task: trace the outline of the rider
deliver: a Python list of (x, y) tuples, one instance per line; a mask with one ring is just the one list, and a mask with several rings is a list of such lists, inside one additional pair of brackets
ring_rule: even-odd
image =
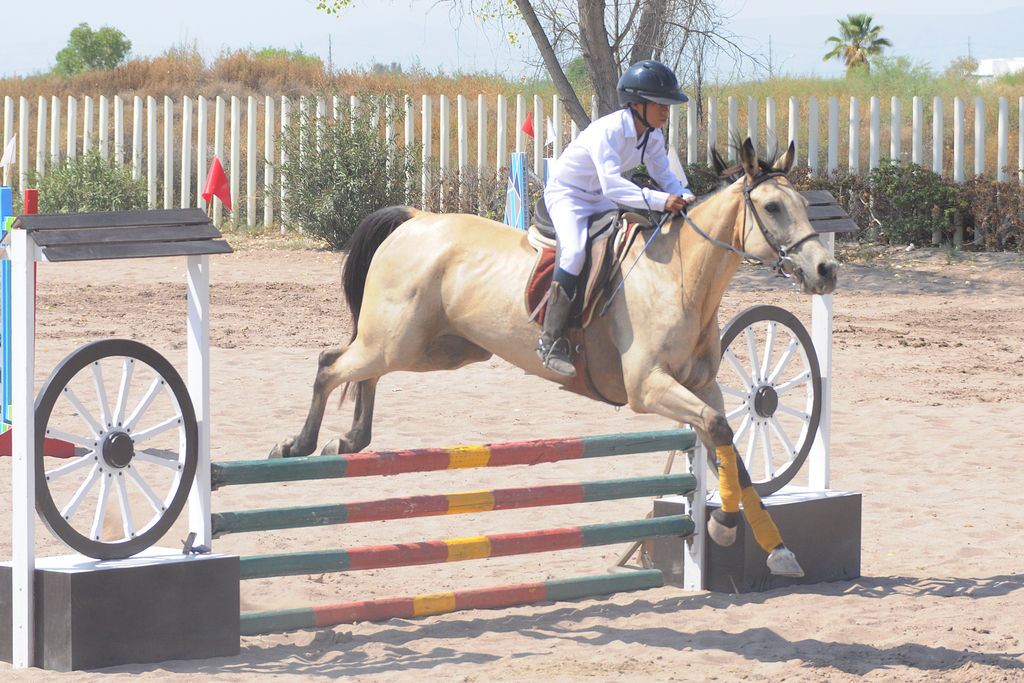
[[(621, 206), (680, 214), (696, 196), (688, 189), (686, 177), (677, 178), (670, 170), (662, 128), (668, 120), (670, 105), (687, 101), (672, 70), (655, 60), (645, 60), (628, 67), (616, 85), (621, 109), (593, 121), (553, 163), (543, 198), (556, 231), (558, 254), (543, 322), (543, 329), (536, 351), (548, 369), (567, 377), (576, 376), (564, 331), (576, 293), (577, 279), (584, 265), (589, 217)], [(649, 174), (665, 191), (642, 188), (622, 176), (643, 163)]]

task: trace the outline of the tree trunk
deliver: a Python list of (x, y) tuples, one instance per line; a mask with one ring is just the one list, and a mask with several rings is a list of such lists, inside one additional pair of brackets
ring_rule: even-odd
[[(565, 75), (552, 46), (529, 0), (516, 0), (516, 4), (531, 33), (544, 61), (545, 66), (555, 85), (571, 119), (583, 130), (590, 122), (590, 118), (580, 101), (574, 89)], [(534, 123), (543, 129), (543, 121)]]
[(580, 42), (583, 47), (583, 58), (597, 97), (598, 105), (598, 115), (602, 116), (619, 108), (616, 90), (619, 72), (609, 41), (604, 21), (605, 15), (605, 0), (578, 0), (580, 33)]
[(634, 64), (640, 61), (648, 59), (660, 59), (663, 48), (667, 14), (667, 0), (648, 0), (643, 5), (636, 31), (636, 38), (630, 54), (630, 64)]

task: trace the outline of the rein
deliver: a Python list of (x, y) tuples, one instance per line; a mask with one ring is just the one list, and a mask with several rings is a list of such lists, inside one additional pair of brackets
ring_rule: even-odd
[(809, 233), (788, 247), (783, 246), (765, 226), (752, 200), (751, 195), (752, 190), (762, 183), (772, 178), (787, 176), (782, 171), (770, 171), (759, 176), (748, 184), (745, 178), (743, 190), (744, 200), (743, 233), (745, 242), (747, 218), (746, 216), (748, 208), (753, 217), (755, 222), (768, 245), (778, 254), (778, 259), (774, 261), (767, 259), (734, 247), (730, 244), (714, 238), (709, 235), (691, 220), (687, 214), (683, 214), (685, 221), (701, 236), (713, 244), (733, 253), (744, 259), (756, 261), (768, 266), (774, 271), (787, 279), (792, 277), (792, 258), (788, 255), (795, 250), (806, 241), (817, 236), (813, 233)]

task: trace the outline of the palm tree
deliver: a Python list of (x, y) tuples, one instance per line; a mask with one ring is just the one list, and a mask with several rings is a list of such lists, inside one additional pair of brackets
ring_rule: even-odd
[(846, 19), (837, 19), (840, 29), (840, 36), (832, 36), (825, 40), (826, 45), (832, 44), (832, 49), (824, 56), (823, 61), (838, 59), (844, 62), (848, 70), (857, 67), (870, 68), (869, 60), (882, 52), (883, 47), (891, 47), (891, 42), (886, 38), (880, 36), (883, 26), (872, 26), (873, 16), (868, 14), (849, 14)]

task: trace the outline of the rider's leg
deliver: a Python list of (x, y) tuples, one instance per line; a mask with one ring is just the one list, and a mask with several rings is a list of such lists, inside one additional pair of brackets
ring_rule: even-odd
[(572, 377), (576, 374), (571, 358), (569, 341), (565, 338), (565, 329), (576, 293), (578, 276), (584, 264), (587, 234), (587, 212), (584, 208), (575, 206), (569, 201), (549, 201), (546, 197), (547, 207), (556, 231), (558, 246), (557, 264), (553, 276), (544, 316), (543, 330), (535, 349), (547, 368), (563, 376)]
[(575, 294), (577, 276), (556, 267), (554, 272), (544, 315), (543, 328), (536, 350), (547, 368), (563, 376), (574, 377), (576, 373), (570, 357), (570, 345), (565, 336), (565, 329)]

